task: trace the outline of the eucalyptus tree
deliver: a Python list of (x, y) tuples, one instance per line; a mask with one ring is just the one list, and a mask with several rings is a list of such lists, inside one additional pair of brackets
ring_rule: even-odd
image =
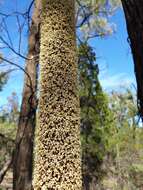
[(97, 37), (102, 37), (110, 35), (116, 30), (116, 25), (109, 20), (109, 16), (110, 18), (116, 11), (120, 6), (120, 0), (77, 0), (77, 17), (76, 15), (77, 23), (77, 29), (81, 30), (80, 31), (81, 37), (86, 40)]
[(25, 74), (24, 84), (23, 89), (22, 100), (19, 119), (17, 132), (16, 139), (16, 146), (14, 151), (13, 162), (13, 189), (16, 190), (29, 190), (31, 189), (32, 177), (32, 172), (33, 164), (32, 166), (33, 154), (33, 148), (34, 134), (36, 122), (36, 118), (37, 98), (37, 71), (39, 60), (39, 34), (40, 18), (41, 0), (36, 0), (35, 2), (35, 6), (32, 18), (30, 29), (29, 39), (28, 44), (28, 52), (24, 74)]

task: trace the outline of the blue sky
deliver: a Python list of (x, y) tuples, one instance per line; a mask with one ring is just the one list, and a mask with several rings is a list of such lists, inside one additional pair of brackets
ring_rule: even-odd
[(101, 39), (96, 39), (92, 41), (92, 44), (95, 48), (96, 53), (98, 58), (97, 61), (98, 65), (99, 63), (100, 71), (100, 80), (102, 85), (104, 89), (108, 90), (117, 89), (124, 86), (126, 87), (130, 87), (133, 82), (134, 86), (136, 84), (134, 74), (134, 69), (131, 51), (128, 43), (127, 40), (128, 35), (127, 34), (125, 21), (123, 11), (122, 9), (119, 9), (114, 16), (110, 19), (111, 21), (112, 22), (116, 24), (116, 32), (111, 36)]
[[(22, 92), (23, 84), (23, 72), (19, 70), (16, 70), (10, 74), (10, 78), (9, 78), (8, 82), (5, 87), (4, 87), (2, 92), (0, 92), (0, 105), (6, 104), (7, 102), (7, 97), (11, 95), (12, 92), (16, 92), (19, 98), (20, 101)], [(15, 11), (15, 12), (18, 11), (23, 13), (29, 5), (30, 2), (27, 0), (23, 0), (21, 4), (19, 0), (4, 0), (6, 1), (2, 1), (0, 8), (0, 12), (4, 12), (4, 13), (8, 14)], [(12, 40), (14, 45), (14, 50), (15, 48), (17, 52), (18, 50), (17, 45), (19, 41), (19, 35), (16, 18), (14, 17), (8, 17), (6, 21), (6, 23), (9, 29)], [(18, 64), (23, 67), (24, 67), (25, 60), (18, 57), (11, 51), (9, 49), (6, 49), (2, 50), (2, 52), (6, 57), (7, 58)], [(27, 43), (27, 38), (28, 34), (27, 32), (27, 28), (24, 28), (22, 38), (22, 43), (21, 54), (25, 55), (26, 57)], [(6, 66), (11, 69), (12, 67), (9, 65)], [(4, 67), (0, 67), (1, 71), (3, 68)], [(19, 18), (22, 20), (22, 17)], [(1, 35), (3, 36), (3, 34), (0, 34)]]
[[(130, 87), (133, 83), (135, 84), (134, 70), (133, 65), (132, 57), (129, 46), (127, 40), (127, 35), (125, 22), (123, 12), (120, 8), (114, 16), (110, 18), (111, 22), (115, 23), (117, 27), (116, 32), (111, 36), (100, 39), (97, 38), (89, 42), (95, 49), (96, 54), (98, 58), (97, 59), (97, 63), (99, 64), (100, 72), (99, 78), (102, 86), (106, 91), (110, 91), (114, 89), (118, 90), (122, 87)], [(8, 83), (0, 94), (0, 105), (4, 105), (7, 101), (7, 97), (10, 96), (13, 91), (17, 93), (20, 99), (22, 91), (23, 81), (23, 73), (19, 71), (14, 71), (11, 75)], [(5, 10), (9, 13), (9, 9), (16, 9), (21, 11), (25, 10), (25, 8), (30, 2), (26, 0), (21, 3), (16, 3), (20, 0), (5, 0), (3, 4), (0, 9), (0, 11)], [(15, 45), (18, 41), (18, 31), (16, 31), (16, 24), (14, 18), (8, 21), (9, 28), (14, 30), (12, 34)], [(23, 39), (22, 39), (25, 45), (22, 52), (23, 54), (26, 53), (26, 46), (27, 42), (26, 40), (27, 34), (26, 29), (24, 32)], [(14, 60), (18, 61), (23, 67), (24, 61), (25, 60), (14, 58)], [(11, 58), (12, 52), (6, 51), (5, 53)]]

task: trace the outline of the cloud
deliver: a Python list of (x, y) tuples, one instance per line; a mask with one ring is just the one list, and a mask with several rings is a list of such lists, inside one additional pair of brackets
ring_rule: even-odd
[(117, 89), (130, 87), (131, 85), (136, 83), (135, 80), (135, 78), (131, 77), (125, 73), (121, 73), (119, 74), (115, 74), (110, 76), (106, 75), (106, 76), (104, 75), (103, 77), (103, 75), (99, 77), (100, 82), (103, 88), (103, 89), (108, 90), (116, 90), (114, 89), (118, 90)]

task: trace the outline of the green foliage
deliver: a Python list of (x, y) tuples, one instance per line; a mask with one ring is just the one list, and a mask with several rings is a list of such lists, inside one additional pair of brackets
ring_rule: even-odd
[(80, 92), (81, 114), (81, 137), (82, 143), (83, 165), (83, 177), (88, 178), (90, 182), (94, 176), (97, 179), (101, 177), (100, 172), (101, 172), (100, 167), (106, 152), (106, 148), (108, 145), (108, 139), (112, 125), (112, 121), (113, 121), (108, 104), (108, 100), (107, 96), (103, 92), (98, 79), (98, 75), (99, 71), (98, 66), (95, 62), (96, 60), (96, 56), (91, 47), (85, 42), (79, 45), (78, 51), (79, 55), (79, 76)]
[(91, 47), (86, 43), (86, 42), (79, 45), (78, 51), (79, 55), (79, 76), (80, 92), (81, 114), (81, 135), (82, 145), (83, 167), (83, 174), (84, 184), (86, 184), (86, 189), (88, 185), (89, 186), (94, 189), (99, 189), (107, 190), (105, 189), (117, 190), (128, 189), (134, 190), (142, 187), (142, 183), (143, 171), (141, 165), (143, 165), (143, 155), (142, 151), (143, 147), (142, 143), (143, 139), (143, 135), (142, 128), (138, 124), (138, 120), (136, 103), (136, 99), (130, 90), (128, 89), (124, 92), (120, 93), (118, 92), (114, 92), (109, 95), (105, 94), (102, 89), (99, 82), (98, 77), (99, 70), (96, 64), (96, 56)]
[(2, 91), (3, 86), (7, 83), (8, 79), (8, 72), (1, 72), (0, 75), (0, 91)]
[(3, 106), (2, 107), (0, 111), (0, 122), (6, 122), (13, 123), (17, 124), (19, 115), (19, 106), (18, 97), (16, 93), (14, 92), (12, 92), (11, 97), (10, 95), (7, 99), (7, 104)]
[[(17, 121), (12, 119), (18, 117), (14, 115), (18, 113), (14, 112), (17, 110), (17, 103), (16, 105), (17, 100), (17, 96), (15, 93), (11, 93), (13, 94), (9, 97), (8, 96), (8, 101), (7, 105), (3, 106), (2, 110), (0, 112), (0, 170), (4, 168), (6, 163), (10, 160), (12, 159), (13, 149), (14, 151), (15, 145), (15, 140), (17, 125)], [(1, 183), (0, 188), (4, 189), (5, 185), (9, 185), (12, 186), (11, 176), (12, 178), (11, 172), (10, 174), (8, 170), (8, 180), (3, 180), (3, 186)]]
[(9, 123), (5, 122), (0, 122), (0, 169), (1, 169), (8, 158), (11, 157), (12, 152), (14, 147), (14, 143), (16, 131), (16, 125), (14, 124)]
[(17, 120), (19, 114), (18, 109), (18, 102), (16, 93), (12, 93), (12, 94), (9, 98), (8, 96), (8, 101), (7, 105), (3, 106), (3, 107), (0, 112), (0, 169), (1, 169), (6, 161), (10, 158), (11, 158), (13, 149), (14, 148), (14, 144), (16, 132), (16, 128)]
[[(2, 71), (4, 72), (0, 72), (0, 91), (2, 91), (3, 86), (7, 83), (9, 71)], [(2, 55), (0, 52), (0, 65), (3, 61), (2, 60)]]
[[(110, 108), (113, 114), (114, 118), (114, 124), (112, 136), (113, 137), (109, 138), (108, 145), (109, 145), (107, 151), (109, 155), (105, 157), (103, 162), (106, 169), (106, 176), (102, 182), (105, 190), (110, 187), (111, 190), (114, 189), (120, 190), (125, 189), (129, 189), (133, 190), (142, 187), (142, 180), (143, 172), (142, 167), (140, 167), (143, 163), (143, 155), (142, 151), (143, 147), (142, 143), (143, 137), (142, 128), (138, 124), (137, 112), (136, 101), (135, 97), (132, 94), (130, 90), (125, 91), (127, 92), (121, 93), (115, 93), (115, 92), (110, 95)], [(111, 185), (111, 180), (115, 182)], [(110, 155), (110, 160), (109, 157)]]
[(86, 39), (97, 36), (101, 36), (110, 35), (116, 30), (116, 26), (115, 24), (110, 22), (109, 17), (110, 16), (114, 14), (118, 7), (119, 9), (120, 5), (120, 0), (79, 0), (78, 2), (78, 6), (79, 8), (77, 12), (78, 12), (78, 24), (76, 25), (80, 26), (80, 31), (82, 32), (84, 40), (85, 39)]
[(10, 96), (6, 99), (8, 99), (9, 115), (9, 121), (12, 123), (17, 123), (18, 122), (19, 112), (19, 103), (17, 94), (14, 92), (12, 92), (11, 96)]

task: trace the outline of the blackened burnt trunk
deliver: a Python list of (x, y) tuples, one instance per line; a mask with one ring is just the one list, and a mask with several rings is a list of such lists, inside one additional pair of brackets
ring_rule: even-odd
[(142, 119), (143, 121), (143, 1), (141, 0), (122, 0), (122, 3), (125, 15), (126, 22), (128, 34), (129, 36), (129, 41), (131, 48), (133, 56), (135, 72), (137, 84), (137, 93), (139, 112), (140, 116)]

